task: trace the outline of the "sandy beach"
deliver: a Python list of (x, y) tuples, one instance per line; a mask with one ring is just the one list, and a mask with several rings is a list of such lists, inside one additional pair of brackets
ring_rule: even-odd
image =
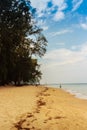
[(18, 87), (11, 87), (7, 86), (5, 87), (0, 87), (0, 130), (87, 130), (87, 100), (86, 100), (75, 98), (75, 96), (68, 93), (61, 89), (52, 88), (48, 87), (49, 88), (45, 87), (41, 86), (41, 87), (30, 86)]

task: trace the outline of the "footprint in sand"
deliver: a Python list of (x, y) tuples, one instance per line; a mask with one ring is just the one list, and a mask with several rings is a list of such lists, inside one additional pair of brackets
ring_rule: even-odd
[[(14, 124), (14, 128), (16, 128), (16, 130), (34, 130), (35, 129), (36, 130), (34, 126), (31, 126), (33, 122), (37, 120), (37, 118), (34, 118), (36, 117), (32, 114), (34, 113), (27, 113), (25, 117), (24, 115), (24, 120), (22, 116), (22, 120), (20, 117), (20, 121), (19, 121)], [(12, 130), (13, 130), (13, 129), (12, 128)]]
[[(39, 98), (36, 103), (37, 103), (36, 106), (36, 108), (34, 112), (32, 113), (26, 113), (23, 117), (23, 114), (20, 118), (20, 122), (19, 120), (18, 122), (14, 124), (14, 126), (16, 129), (17, 130), (40, 130), (42, 129), (38, 129), (33, 126), (32, 125), (33, 122), (37, 120), (37, 118), (35, 118), (34, 114), (36, 113), (40, 113), (40, 111), (41, 107), (46, 105), (46, 102), (45, 102), (43, 97), (41, 96), (50, 96), (50, 94), (46, 94), (45, 92), (49, 89), (47, 88), (46, 87), (43, 91), (36, 96), (37, 97)], [(53, 119), (51, 117), (47, 118), (44, 122), (44, 123), (47, 122), (47, 121)]]
[(43, 123), (47, 123), (48, 121), (52, 120), (52, 117), (47, 117), (49, 118), (45, 119)]
[(45, 94), (44, 92), (43, 96), (50, 96), (50, 94)]
[(39, 99), (38, 101), (37, 99), (37, 107), (46, 105), (46, 102)]
[(45, 89), (41, 92), (46, 92), (49, 88), (45, 87)]
[(55, 116), (54, 119), (59, 119), (64, 118), (66, 117), (59, 116)]
[(35, 116), (31, 113), (27, 113), (27, 118), (30, 118)]
[(40, 108), (36, 108), (34, 112), (35, 113), (40, 113)]
[[(46, 119), (45, 119), (43, 123), (47, 123), (48, 121), (58, 119), (64, 118), (66, 117), (56, 116), (54, 117), (49, 117)], [(58, 122), (57, 121), (57, 123), (58, 123)]]
[(22, 119), (13, 125), (15, 126), (14, 127), (18, 129), (16, 130), (21, 130), (22, 129), (22, 125), (26, 120), (27, 119)]

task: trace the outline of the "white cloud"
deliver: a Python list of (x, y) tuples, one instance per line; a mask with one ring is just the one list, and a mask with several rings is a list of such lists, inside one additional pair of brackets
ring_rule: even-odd
[(69, 29), (65, 29), (57, 32), (53, 32), (49, 35), (53, 36), (62, 35), (68, 33), (72, 33), (74, 31)]
[(45, 10), (47, 6), (47, 2), (49, 2), (49, 0), (38, 0), (38, 3), (36, 0), (32, 0), (31, 3), (32, 6), (37, 9), (38, 14), (39, 14), (44, 10)]
[(46, 29), (47, 31), (49, 27), (48, 26), (44, 26), (42, 27), (45, 32)]
[(38, 20), (37, 25), (45, 31), (46, 29), (47, 31), (49, 27), (46, 25), (46, 21), (45, 21), (41, 19), (42, 20)]
[(65, 18), (65, 14), (64, 14), (63, 10), (67, 8), (67, 5), (64, 0), (53, 0), (53, 2), (54, 6), (58, 6), (58, 10), (54, 16), (53, 20), (56, 21), (60, 21), (64, 19)]
[(78, 48), (76, 50), (72, 50), (64, 48), (53, 50), (49, 52), (45, 55), (44, 59), (46, 59), (52, 62), (53, 60), (53, 63), (51, 64), (55, 65), (53, 64), (58, 65), (69, 64), (70, 63), (71, 64), (81, 61), (85, 59), (87, 59), (87, 44), (83, 44), (85, 45), (75, 47)]
[(52, 0), (52, 2), (53, 6), (49, 9), (50, 8), (47, 8), (48, 1), (49, 3), (51, 0), (38, 0), (38, 3), (36, 0), (32, 0), (31, 3), (32, 6), (37, 9), (37, 11), (38, 17), (42, 17), (43, 15), (47, 16), (46, 15), (48, 16), (50, 13), (55, 7), (55, 6), (59, 8), (58, 9), (56, 13), (55, 15), (54, 13), (53, 20), (58, 21), (59, 21), (65, 18), (65, 14), (64, 14), (63, 10), (67, 8), (67, 3), (66, 5), (65, 0)]
[(49, 52), (44, 56), (44, 60), (43, 60), (44, 62), (42, 66), (43, 78), (43, 80), (41, 81), (46, 82), (52, 83), (55, 82), (57, 83), (62, 82), (87, 82), (87, 78), (86, 80), (87, 74), (87, 43), (85, 44), (84, 44), (80, 46), (76, 46), (75, 49), (75, 50), (68, 49), (64, 48), (53, 50)]
[(79, 53), (66, 49), (58, 49), (60, 50), (55, 50), (51, 52), (44, 57), (45, 58), (50, 61), (50, 64), (48, 64), (48, 68), (51, 67), (53, 67), (67, 64), (72, 64), (76, 62), (78, 62), (82, 60), (83, 60), (83, 56), (78, 52)]
[(72, 1), (73, 7), (72, 11), (74, 11), (78, 9), (83, 2), (83, 0), (74, 0)]
[(59, 10), (58, 8), (58, 11), (61, 11), (67, 8), (67, 3), (66, 5), (65, 0), (52, 0), (54, 5), (55, 7), (55, 5), (58, 6)]
[(87, 23), (81, 23), (80, 26), (81, 27), (85, 30), (87, 30)]
[(60, 21), (64, 19), (65, 17), (64, 13), (61, 11), (59, 12), (57, 12), (54, 17), (53, 20), (56, 21)]

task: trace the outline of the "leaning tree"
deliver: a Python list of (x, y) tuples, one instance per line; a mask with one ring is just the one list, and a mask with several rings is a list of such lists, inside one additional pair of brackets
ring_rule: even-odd
[(43, 34), (42, 33), (42, 29), (38, 28), (34, 19), (34, 14), (36, 10), (37, 9), (32, 8), (29, 0), (0, 0), (0, 84), (6, 84), (14, 82), (15, 84), (19, 84), (19, 86), (21, 82), (25, 82), (34, 83), (39, 82), (39, 81), (41, 77), (41, 72), (39, 69), (40, 65), (38, 63), (38, 59), (35, 57), (37, 56), (42, 57), (45, 53), (46, 51), (47, 41)]

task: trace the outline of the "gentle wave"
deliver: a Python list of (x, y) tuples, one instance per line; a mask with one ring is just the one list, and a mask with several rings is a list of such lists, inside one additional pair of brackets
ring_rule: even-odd
[(78, 92), (70, 90), (67, 90), (63, 89), (66, 91), (70, 93), (71, 94), (75, 95), (75, 97), (83, 99), (87, 99), (87, 95), (83, 95), (82, 93), (78, 93)]
[[(77, 98), (86, 99), (87, 99), (87, 83), (83, 84), (85, 83), (80, 83), (82, 84), (78, 83), (74, 84), (76, 83), (72, 84), (74, 83), (70, 84), (61, 84), (62, 89), (63, 89), (68, 92), (75, 95)], [(60, 84), (50, 84), (50, 86), (57, 88), (61, 87), (60, 86)]]

